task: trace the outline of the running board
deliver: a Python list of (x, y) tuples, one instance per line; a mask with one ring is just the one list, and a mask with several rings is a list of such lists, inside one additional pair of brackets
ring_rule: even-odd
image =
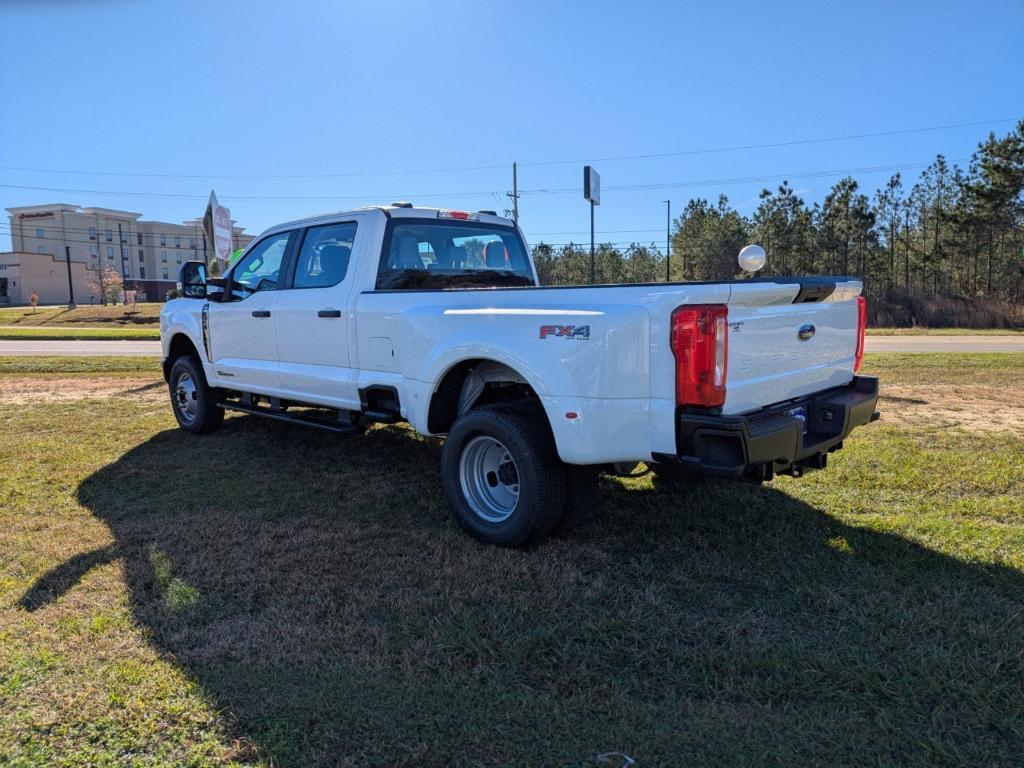
[(354, 434), (359, 431), (354, 425), (335, 422), (334, 423), (306, 417), (296, 414), (290, 414), (283, 410), (244, 404), (232, 401), (221, 401), (216, 404), (222, 408), (291, 423), (320, 429), (338, 434)]

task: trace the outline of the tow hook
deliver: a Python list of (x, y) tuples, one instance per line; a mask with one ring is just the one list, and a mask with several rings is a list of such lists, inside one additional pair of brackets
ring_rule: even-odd
[(827, 453), (820, 452), (792, 464), (778, 473), (786, 475), (796, 478), (803, 477), (805, 469), (825, 469), (827, 465)]

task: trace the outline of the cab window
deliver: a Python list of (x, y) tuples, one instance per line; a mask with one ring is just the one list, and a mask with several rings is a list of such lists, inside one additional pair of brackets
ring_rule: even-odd
[(277, 289), (281, 268), (291, 233), (286, 232), (267, 236), (243, 256), (232, 271), (230, 285), (231, 300), (242, 300), (256, 292)]
[(331, 287), (342, 281), (347, 273), (357, 226), (354, 222), (341, 223), (309, 228), (306, 232), (296, 264), (293, 287), (300, 288)]

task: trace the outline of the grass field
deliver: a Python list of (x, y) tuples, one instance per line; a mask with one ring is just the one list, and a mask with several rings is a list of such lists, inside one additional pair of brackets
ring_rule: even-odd
[(965, 328), (923, 328), (919, 327), (903, 328), (873, 328), (869, 327), (866, 331), (867, 335), (880, 336), (929, 336), (936, 335), (941, 336), (982, 335), (1018, 335), (1024, 333), (1024, 329), (990, 328), (979, 329)]
[[(678, 487), (647, 478), (603, 480), (594, 525), (526, 552), (486, 548), (461, 535), (447, 514), (437, 483), (438, 444), (399, 427), (375, 428), (363, 437), (341, 438), (248, 417), (231, 417), (218, 434), (196, 439), (175, 429), (154, 361), (106, 358), (0, 362), (0, 764), (89, 765), (600, 766), (599, 753), (625, 752), (643, 765), (1020, 765), (1024, 760), (1024, 439), (1006, 430), (977, 431), (882, 421), (858, 431), (825, 471), (756, 487), (709, 481)], [(1021, 355), (869, 355), (868, 367), (899, 393), (941, 385), (963, 394), (978, 388), (1021, 398)], [(74, 399), (87, 382), (111, 391)]]
[(159, 321), (159, 314), (163, 304), (158, 302), (137, 304), (134, 309), (121, 306), (80, 305), (73, 310), (68, 310), (66, 306), (53, 306), (41, 307), (34, 311), (29, 307), (0, 308), (0, 327), (11, 326), (24, 328), (33, 327), (59, 328), (63, 330), (70, 328), (87, 326), (113, 328), (121, 326), (142, 327), (151, 326), (158, 329)]
[(0, 340), (160, 340), (159, 327), (134, 326), (116, 327), (69, 327), (65, 325), (34, 327), (6, 326), (0, 325)]

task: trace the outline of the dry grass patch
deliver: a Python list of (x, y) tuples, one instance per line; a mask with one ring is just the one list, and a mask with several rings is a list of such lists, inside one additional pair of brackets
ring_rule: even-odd
[(0, 308), (0, 326), (29, 327), (81, 327), (86, 326), (105, 327), (158, 325), (162, 302), (138, 304), (135, 308), (120, 306), (81, 305), (70, 311), (64, 305), (41, 307), (34, 311), (29, 307)]

